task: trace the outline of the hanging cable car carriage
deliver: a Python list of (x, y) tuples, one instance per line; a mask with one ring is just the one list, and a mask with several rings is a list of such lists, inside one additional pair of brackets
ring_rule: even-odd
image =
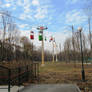
[(53, 37), (51, 35), (50, 42), (53, 41)]
[(39, 41), (42, 41), (43, 39), (43, 32), (41, 31), (39, 31)]
[(34, 32), (32, 30), (30, 33), (30, 39), (33, 40), (34, 40)]
[(45, 35), (45, 41), (47, 41), (47, 37)]
[(55, 42), (55, 38), (53, 38), (53, 42)]

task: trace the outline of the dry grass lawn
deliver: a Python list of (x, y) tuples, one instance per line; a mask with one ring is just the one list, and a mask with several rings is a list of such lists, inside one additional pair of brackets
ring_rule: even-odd
[(86, 90), (82, 92), (92, 92), (92, 64), (85, 64), (85, 70), (86, 82), (82, 82), (81, 77), (81, 64), (76, 64), (76, 66), (72, 63), (68, 64), (59, 62), (54, 63), (50, 62), (46, 62), (44, 67), (40, 66), (40, 83), (49, 84), (54, 84), (58, 83), (63, 84), (77, 84), (80, 88), (82, 90)]

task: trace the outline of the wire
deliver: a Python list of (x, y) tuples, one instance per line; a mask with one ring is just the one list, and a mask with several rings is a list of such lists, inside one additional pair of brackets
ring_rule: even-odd
[(32, 29), (33, 28), (37, 28), (36, 24), (35, 26), (34, 24), (33, 26), (31, 22), (18, 18), (14, 16), (11, 16), (10, 13), (9, 15), (7, 11), (0, 11), (0, 14), (5, 15), (12, 18), (16, 19), (20, 21), (25, 22), (24, 24), (31, 24), (31, 25), (27, 25), (28, 27)]
[[(22, 19), (19, 18), (14, 16), (11, 16), (7, 10), (6, 12), (3, 8), (1, 12), (0, 10), (0, 14), (7, 15), (5, 16), (11, 17), (15, 19), (26, 23), (23, 24), (31, 24), (31, 25), (27, 25), (28, 27), (32, 29), (32, 28), (36, 28), (40, 25), (38, 24), (32, 25), (33, 24), (29, 21)], [(1, 7), (0, 6), (0, 8), (1, 8)]]
[(14, 16), (9, 15), (9, 14), (4, 12), (0, 12), (0, 13), (5, 15), (16, 19), (22, 21), (29, 22), (29, 23), (31, 22), (18, 18)]

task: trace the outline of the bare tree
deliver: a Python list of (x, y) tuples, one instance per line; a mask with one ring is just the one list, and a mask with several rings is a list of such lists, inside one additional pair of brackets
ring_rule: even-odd
[(69, 39), (66, 39), (64, 45), (64, 49), (66, 56), (66, 63), (69, 62), (70, 62), (71, 49), (71, 38), (67, 38)]
[(88, 38), (89, 38), (90, 49), (92, 52), (92, 38), (91, 27), (91, 23), (92, 11), (92, 0), (86, 0), (84, 6), (84, 11), (88, 18), (88, 26), (89, 34)]

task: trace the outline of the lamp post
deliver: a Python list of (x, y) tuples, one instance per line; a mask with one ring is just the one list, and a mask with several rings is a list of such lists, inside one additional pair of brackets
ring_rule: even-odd
[(84, 63), (83, 55), (82, 42), (82, 34), (81, 36), (82, 28), (80, 27), (79, 26), (78, 30), (80, 34), (80, 45), (81, 51), (81, 55), (82, 67), (81, 74), (82, 72), (82, 81), (85, 82), (85, 75), (84, 66), (83, 62)]

